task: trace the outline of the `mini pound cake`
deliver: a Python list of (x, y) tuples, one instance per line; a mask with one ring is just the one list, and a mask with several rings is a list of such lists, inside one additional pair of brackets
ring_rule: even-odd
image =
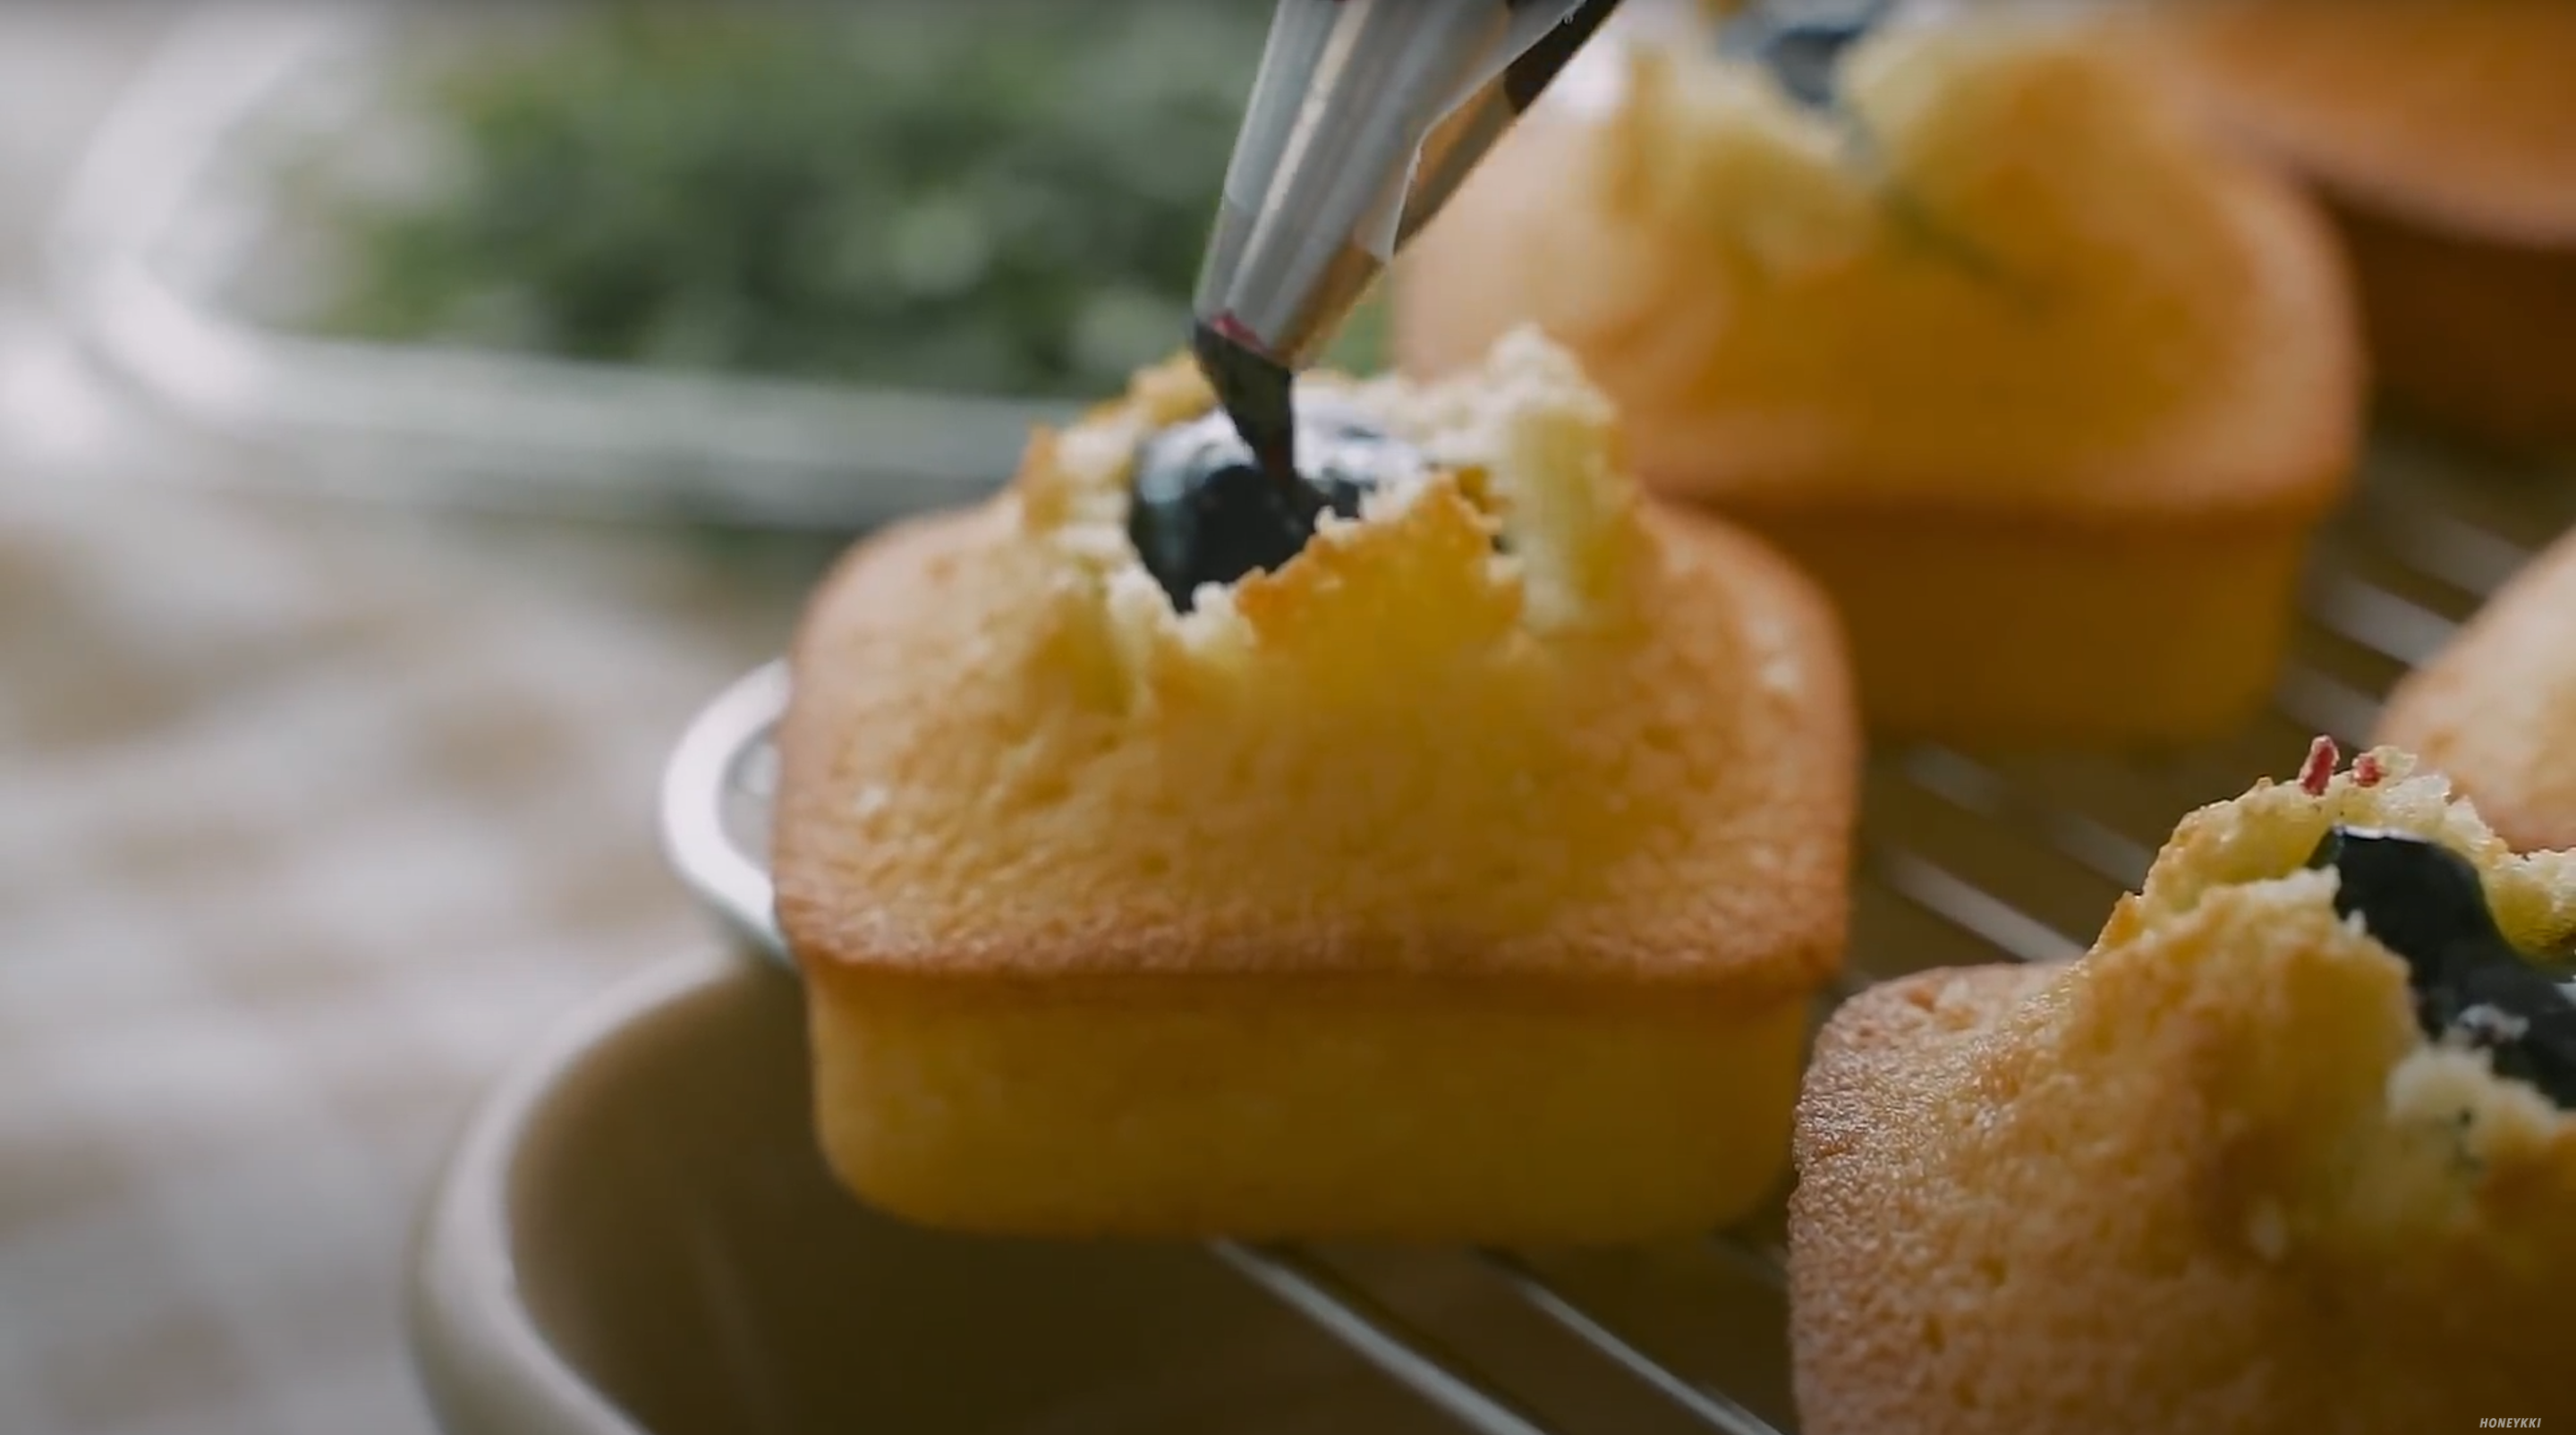
[(1299, 462), (1324, 511), (1301, 546), (1264, 550), (1257, 520), (1276, 497), (1185, 360), (1141, 374), (1124, 398), (1034, 442), (1013, 485), (980, 510), (907, 524), (861, 543), (815, 595), (794, 649), (773, 857), (781, 922), (809, 983), (821, 1142), (842, 1181), (874, 1205), (926, 1225), (1000, 1234), (1611, 1242), (1700, 1230), (1752, 1208), (1782, 1176), (1810, 997), (1840, 962), (1859, 728), (1830, 607), (1785, 561), (1725, 526), (1642, 502), (1619, 462), (1613, 412), (1564, 353), (1525, 332), (1446, 383), (1300, 381)]
[(2518, 449), (2576, 443), (2576, 81), (2576, 5), (2549, 0), (2172, 0), (2129, 10), (2224, 127), (2315, 185), (2341, 225), (2358, 283), (2371, 368), (2394, 404), (2463, 435)]
[(2331, 230), (2297, 189), (2218, 144), (2090, 28), (2009, 6), (1886, 22), (1820, 69), (1816, 36), (1784, 35), (1772, 61), (1736, 57), (1703, 32), (1686, 42), (1641, 35), (1584, 59), (1468, 182), (1399, 266), (1392, 291), (1395, 352), (1408, 370), (1436, 374), (1472, 362), (1499, 331), (1534, 321), (1571, 349), (1620, 408), (1645, 483), (1748, 522), (1816, 576), (1841, 608), (1871, 722), (1891, 732), (1959, 740), (2149, 742), (2206, 735), (2258, 706), (2272, 684), (2309, 531), (2347, 488), (2363, 402), (2354, 323)]
[(2561, 1315), (2576, 1263), (2576, 1007), (2538, 962), (2576, 938), (2576, 852), (2515, 856), (2447, 786), (2395, 749), (2373, 750), (2340, 775), (2324, 742), (2297, 785), (2266, 784), (2186, 818), (2087, 956), (2067, 964), (1933, 971), (1869, 990), (1842, 1007), (1821, 1037), (1799, 1110), (1790, 1256), (1795, 1389), (1806, 1435), (1993, 1435), (2008, 1432), (2405, 1435), (2562, 1411), (2571, 1395)]
[(2382, 718), (2382, 741), (2411, 750), (2455, 780), (2504, 839), (2519, 849), (2576, 848), (2576, 532), (2570, 532), (2497, 593), (2443, 654), (2400, 684)]

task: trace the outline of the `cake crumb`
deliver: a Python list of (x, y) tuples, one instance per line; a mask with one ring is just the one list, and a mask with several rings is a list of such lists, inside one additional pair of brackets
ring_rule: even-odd
[(2331, 737), (2320, 735), (2314, 739), (2300, 770), (2298, 779), (2300, 787), (2311, 796), (2324, 797), (2341, 758), (2337, 745)]
[(1761, 654), (1756, 676), (1757, 683), (1765, 690), (1778, 695), (1795, 695), (1803, 675), (1787, 630), (1777, 619), (1766, 615), (1748, 624), (1747, 635)]

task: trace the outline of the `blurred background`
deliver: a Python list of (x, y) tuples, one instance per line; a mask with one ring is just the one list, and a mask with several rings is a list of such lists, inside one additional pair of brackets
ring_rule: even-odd
[(61, 2), (0, 7), (0, 1431), (281, 1435), (427, 1431), (400, 1348), (398, 1274), (409, 1220), (443, 1143), (494, 1069), (572, 1003), (701, 934), (652, 845), (656, 769), (693, 708), (782, 645), (803, 587), (850, 533), (896, 509), (972, 496), (1004, 478), (1029, 422), (1176, 346), (1202, 229), (1269, 13), (1262, 0), (1163, 6), (1151, 27), (1107, 7), (1024, 4), (729, 7), (676, 44), (670, 26), (587, 8)]

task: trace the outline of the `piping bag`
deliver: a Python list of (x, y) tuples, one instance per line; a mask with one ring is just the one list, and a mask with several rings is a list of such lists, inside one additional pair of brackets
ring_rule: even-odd
[(1195, 293), (1193, 352), (1254, 460), (1311, 524), (1323, 500), (1297, 476), (1291, 380), (1329, 341), (1400, 247), (1432, 218), (1476, 164), (1607, 18), (1619, 0), (1281, 0), (1227, 173), (1221, 205)]

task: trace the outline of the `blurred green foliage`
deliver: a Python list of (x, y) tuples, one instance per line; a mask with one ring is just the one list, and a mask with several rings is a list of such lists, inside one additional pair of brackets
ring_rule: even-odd
[(454, 343), (595, 360), (969, 391), (1091, 397), (1119, 388), (1132, 367), (1177, 351), (1186, 340), (1188, 297), (1273, 7), (1265, 0), (859, 0), (839, 5), (717, 6), (666, 1), (591, 12), (564, 30), (482, 46), (416, 75), (412, 94), (460, 144), (455, 181), (399, 203), (343, 195), (323, 203), (351, 261), (324, 325), (345, 337)]

